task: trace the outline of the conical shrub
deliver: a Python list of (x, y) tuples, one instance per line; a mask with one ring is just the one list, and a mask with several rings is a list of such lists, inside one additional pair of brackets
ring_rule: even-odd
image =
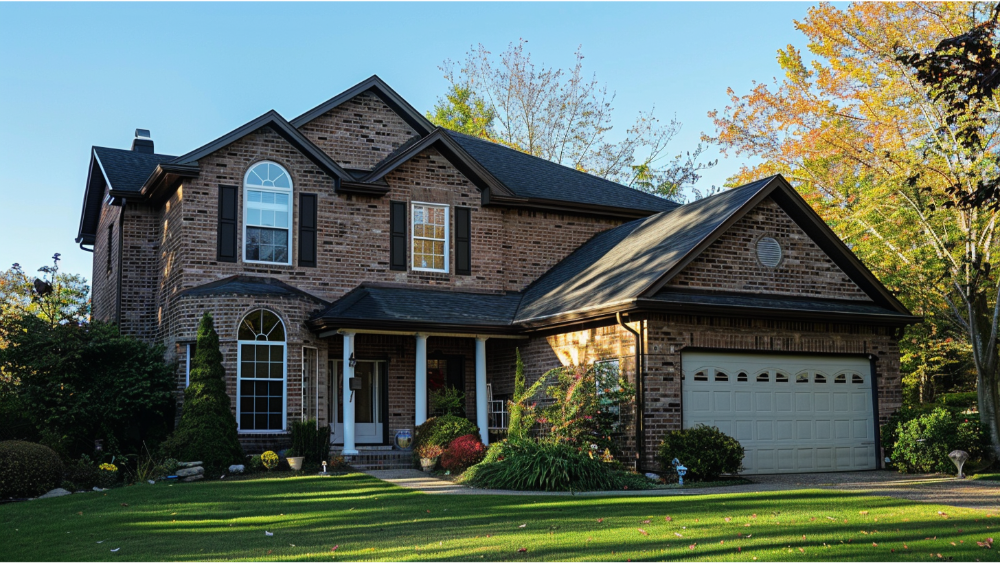
[(244, 459), (243, 450), (238, 440), (237, 423), (231, 408), (231, 402), (226, 390), (225, 373), (218, 335), (215, 330), (211, 314), (206, 312), (203, 316), (198, 329), (196, 354), (193, 360), (189, 385), (185, 391), (182, 415), (176, 430), (161, 447), (164, 454), (182, 461), (202, 461), (208, 472), (222, 472), (231, 464), (242, 463)]

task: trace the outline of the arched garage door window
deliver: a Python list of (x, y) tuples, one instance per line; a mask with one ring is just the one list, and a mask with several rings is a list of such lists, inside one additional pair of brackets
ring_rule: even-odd
[(263, 309), (250, 312), (241, 322), (238, 331), (238, 365), (237, 418), (241, 432), (264, 432), (284, 430), (286, 417), (286, 378), (287, 350), (284, 326), (280, 319), (273, 312)]

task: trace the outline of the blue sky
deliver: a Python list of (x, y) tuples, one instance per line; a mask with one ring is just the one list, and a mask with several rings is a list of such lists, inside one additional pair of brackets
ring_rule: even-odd
[[(754, 80), (769, 81), (778, 73), (775, 52), (789, 43), (805, 46), (792, 21), (804, 18), (810, 3), (563, 3), (540, 4), (390, 3), (190, 3), (20, 4), (0, 3), (0, 20), (5, 23), (0, 39), (0, 168), (5, 176), (0, 188), (0, 270), (18, 261), (30, 272), (47, 263), (54, 252), (63, 254), (62, 269), (91, 277), (91, 256), (75, 244), (91, 145), (128, 148), (135, 128), (151, 129), (158, 153), (183, 154), (274, 108), (289, 119), (375, 73), (421, 111), (429, 110), (447, 86), (438, 67), (445, 59), (461, 60), (471, 45), (481, 43), (495, 53), (523, 37), (536, 63), (560, 67), (571, 65), (575, 48), (582, 44), (586, 69), (616, 92), (617, 128), (626, 129), (639, 111), (655, 105), (661, 118), (675, 115), (685, 125), (670, 151), (690, 150), (712, 125), (705, 113), (727, 105), (726, 87), (745, 94)], [(730, 157), (704, 176), (701, 185), (721, 184), (741, 163)]]

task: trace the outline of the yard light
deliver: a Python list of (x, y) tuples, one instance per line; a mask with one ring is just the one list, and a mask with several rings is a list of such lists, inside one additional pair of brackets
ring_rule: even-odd
[(964, 463), (968, 460), (970, 456), (968, 452), (961, 450), (954, 450), (948, 454), (949, 459), (953, 462), (958, 471), (957, 478), (960, 479), (966, 478), (962, 471)]
[(326, 474), (327, 470), (327, 461), (323, 460), (325, 461), (322, 461), (323, 473), (324, 474)]

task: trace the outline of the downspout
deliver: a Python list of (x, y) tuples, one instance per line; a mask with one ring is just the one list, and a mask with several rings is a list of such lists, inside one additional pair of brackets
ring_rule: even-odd
[[(642, 334), (628, 326), (623, 320), (622, 313), (618, 311), (616, 315), (617, 323), (635, 336), (635, 348), (636, 352), (635, 359), (636, 383), (636, 417), (635, 434), (637, 453), (636, 470), (641, 472), (641, 467), (645, 463), (644, 420), (644, 351)], [(640, 322), (640, 332), (643, 326)]]
[(116, 301), (116, 311), (115, 320), (119, 331), (121, 331), (122, 284), (123, 282), (123, 271), (122, 273), (124, 248), (123, 247), (124, 242), (123, 229), (127, 200), (123, 199), (118, 224), (118, 241), (119, 247), (117, 280)]
[(79, 245), (79, 248), (84, 251), (93, 253), (95, 249), (91, 248), (89, 249), (84, 247), (84, 243), (82, 241)]

